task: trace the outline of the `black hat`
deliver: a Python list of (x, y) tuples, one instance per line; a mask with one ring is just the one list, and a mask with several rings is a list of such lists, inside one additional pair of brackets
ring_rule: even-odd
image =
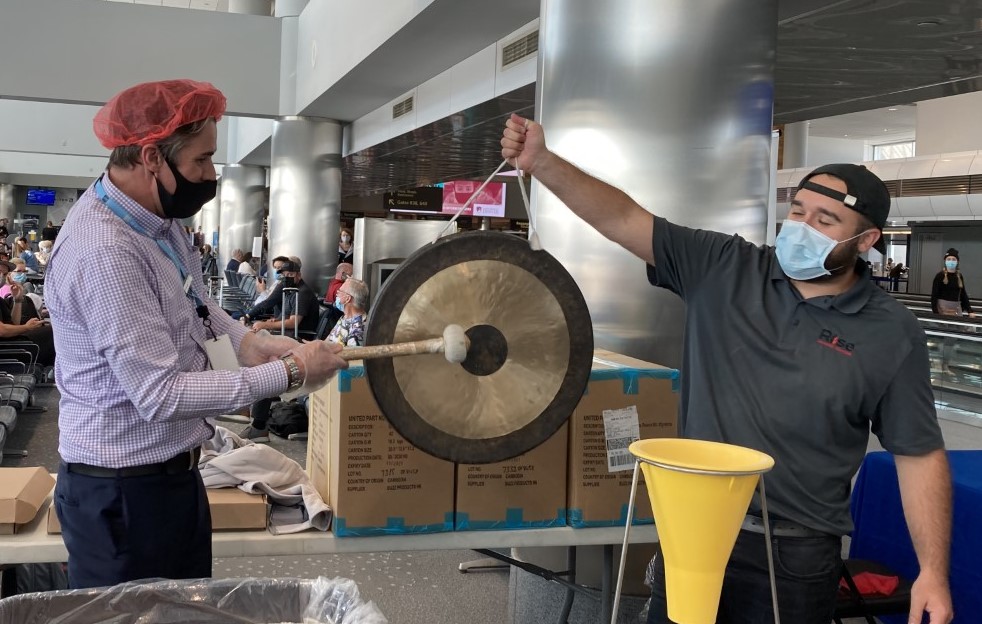
[[(890, 210), (891, 200), (888, 189), (881, 179), (864, 166), (852, 164), (831, 164), (817, 168), (806, 176), (798, 186), (798, 190), (806, 188), (841, 202), (848, 207), (865, 216), (882, 232)], [(809, 181), (812, 178), (821, 174), (831, 175), (846, 183), (847, 192), (843, 193)], [(886, 251), (885, 242), (882, 235), (873, 247), (883, 255)]]
[(960, 260), (958, 250), (954, 248), (949, 248), (945, 253), (944, 257), (946, 258), (950, 256), (954, 257), (958, 260)]

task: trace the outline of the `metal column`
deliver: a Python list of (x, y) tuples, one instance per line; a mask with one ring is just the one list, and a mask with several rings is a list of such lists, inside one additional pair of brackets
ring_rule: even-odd
[(298, 256), (302, 262), (302, 278), (318, 294), (326, 292), (329, 281), (335, 274), (340, 223), (342, 127), (340, 123), (330, 120), (299, 117), (286, 117), (275, 121), (272, 138), (269, 231), (269, 256)]

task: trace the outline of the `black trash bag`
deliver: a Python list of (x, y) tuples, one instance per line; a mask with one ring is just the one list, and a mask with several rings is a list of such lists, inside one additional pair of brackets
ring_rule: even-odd
[(278, 436), (286, 438), (292, 434), (307, 433), (309, 424), (306, 408), (299, 400), (292, 401), (282, 401), (274, 404), (271, 408), (267, 426), (270, 432)]

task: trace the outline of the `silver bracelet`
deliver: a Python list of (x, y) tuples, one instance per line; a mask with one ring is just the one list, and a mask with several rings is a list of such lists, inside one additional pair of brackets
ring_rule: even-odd
[(294, 356), (289, 355), (282, 358), (283, 361), (287, 368), (289, 383), (288, 390), (293, 390), (303, 385), (304, 380), (301, 374), (300, 369)]

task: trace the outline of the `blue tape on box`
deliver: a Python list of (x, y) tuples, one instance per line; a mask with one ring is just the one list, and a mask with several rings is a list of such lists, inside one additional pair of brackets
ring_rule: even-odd
[(523, 520), (524, 512), (522, 508), (507, 508), (504, 520), (476, 521), (471, 521), (468, 514), (460, 511), (456, 515), (455, 531), (473, 530), (510, 530), (534, 528), (549, 528), (566, 526), (567, 512), (566, 508), (559, 508), (555, 518), (546, 520), (530, 521)]
[[(626, 526), (627, 509), (628, 505), (626, 503), (621, 506), (619, 518), (616, 520), (599, 520), (587, 521), (583, 520), (583, 513), (581, 509), (568, 509), (567, 522), (570, 527), (575, 528), (607, 527), (614, 526)], [(631, 526), (654, 524), (654, 518), (635, 518)]]
[(333, 533), (337, 537), (378, 536), (446, 532), (454, 531), (454, 512), (446, 512), (442, 523), (423, 525), (406, 525), (403, 517), (389, 517), (385, 526), (349, 527), (345, 519), (341, 517), (335, 517), (333, 525)]
[[(624, 368), (611, 368), (609, 369), (595, 369), (591, 371), (590, 381), (623, 380), (623, 393), (629, 395), (636, 395), (639, 391), (639, 378), (664, 379), (671, 380), (672, 392), (679, 392), (679, 371), (675, 369), (646, 369)], [(600, 360), (594, 360), (606, 364), (616, 364)]]
[(361, 378), (366, 376), (365, 368), (362, 366), (354, 366), (338, 372), (338, 388), (341, 393), (351, 392), (351, 380), (355, 378)]

